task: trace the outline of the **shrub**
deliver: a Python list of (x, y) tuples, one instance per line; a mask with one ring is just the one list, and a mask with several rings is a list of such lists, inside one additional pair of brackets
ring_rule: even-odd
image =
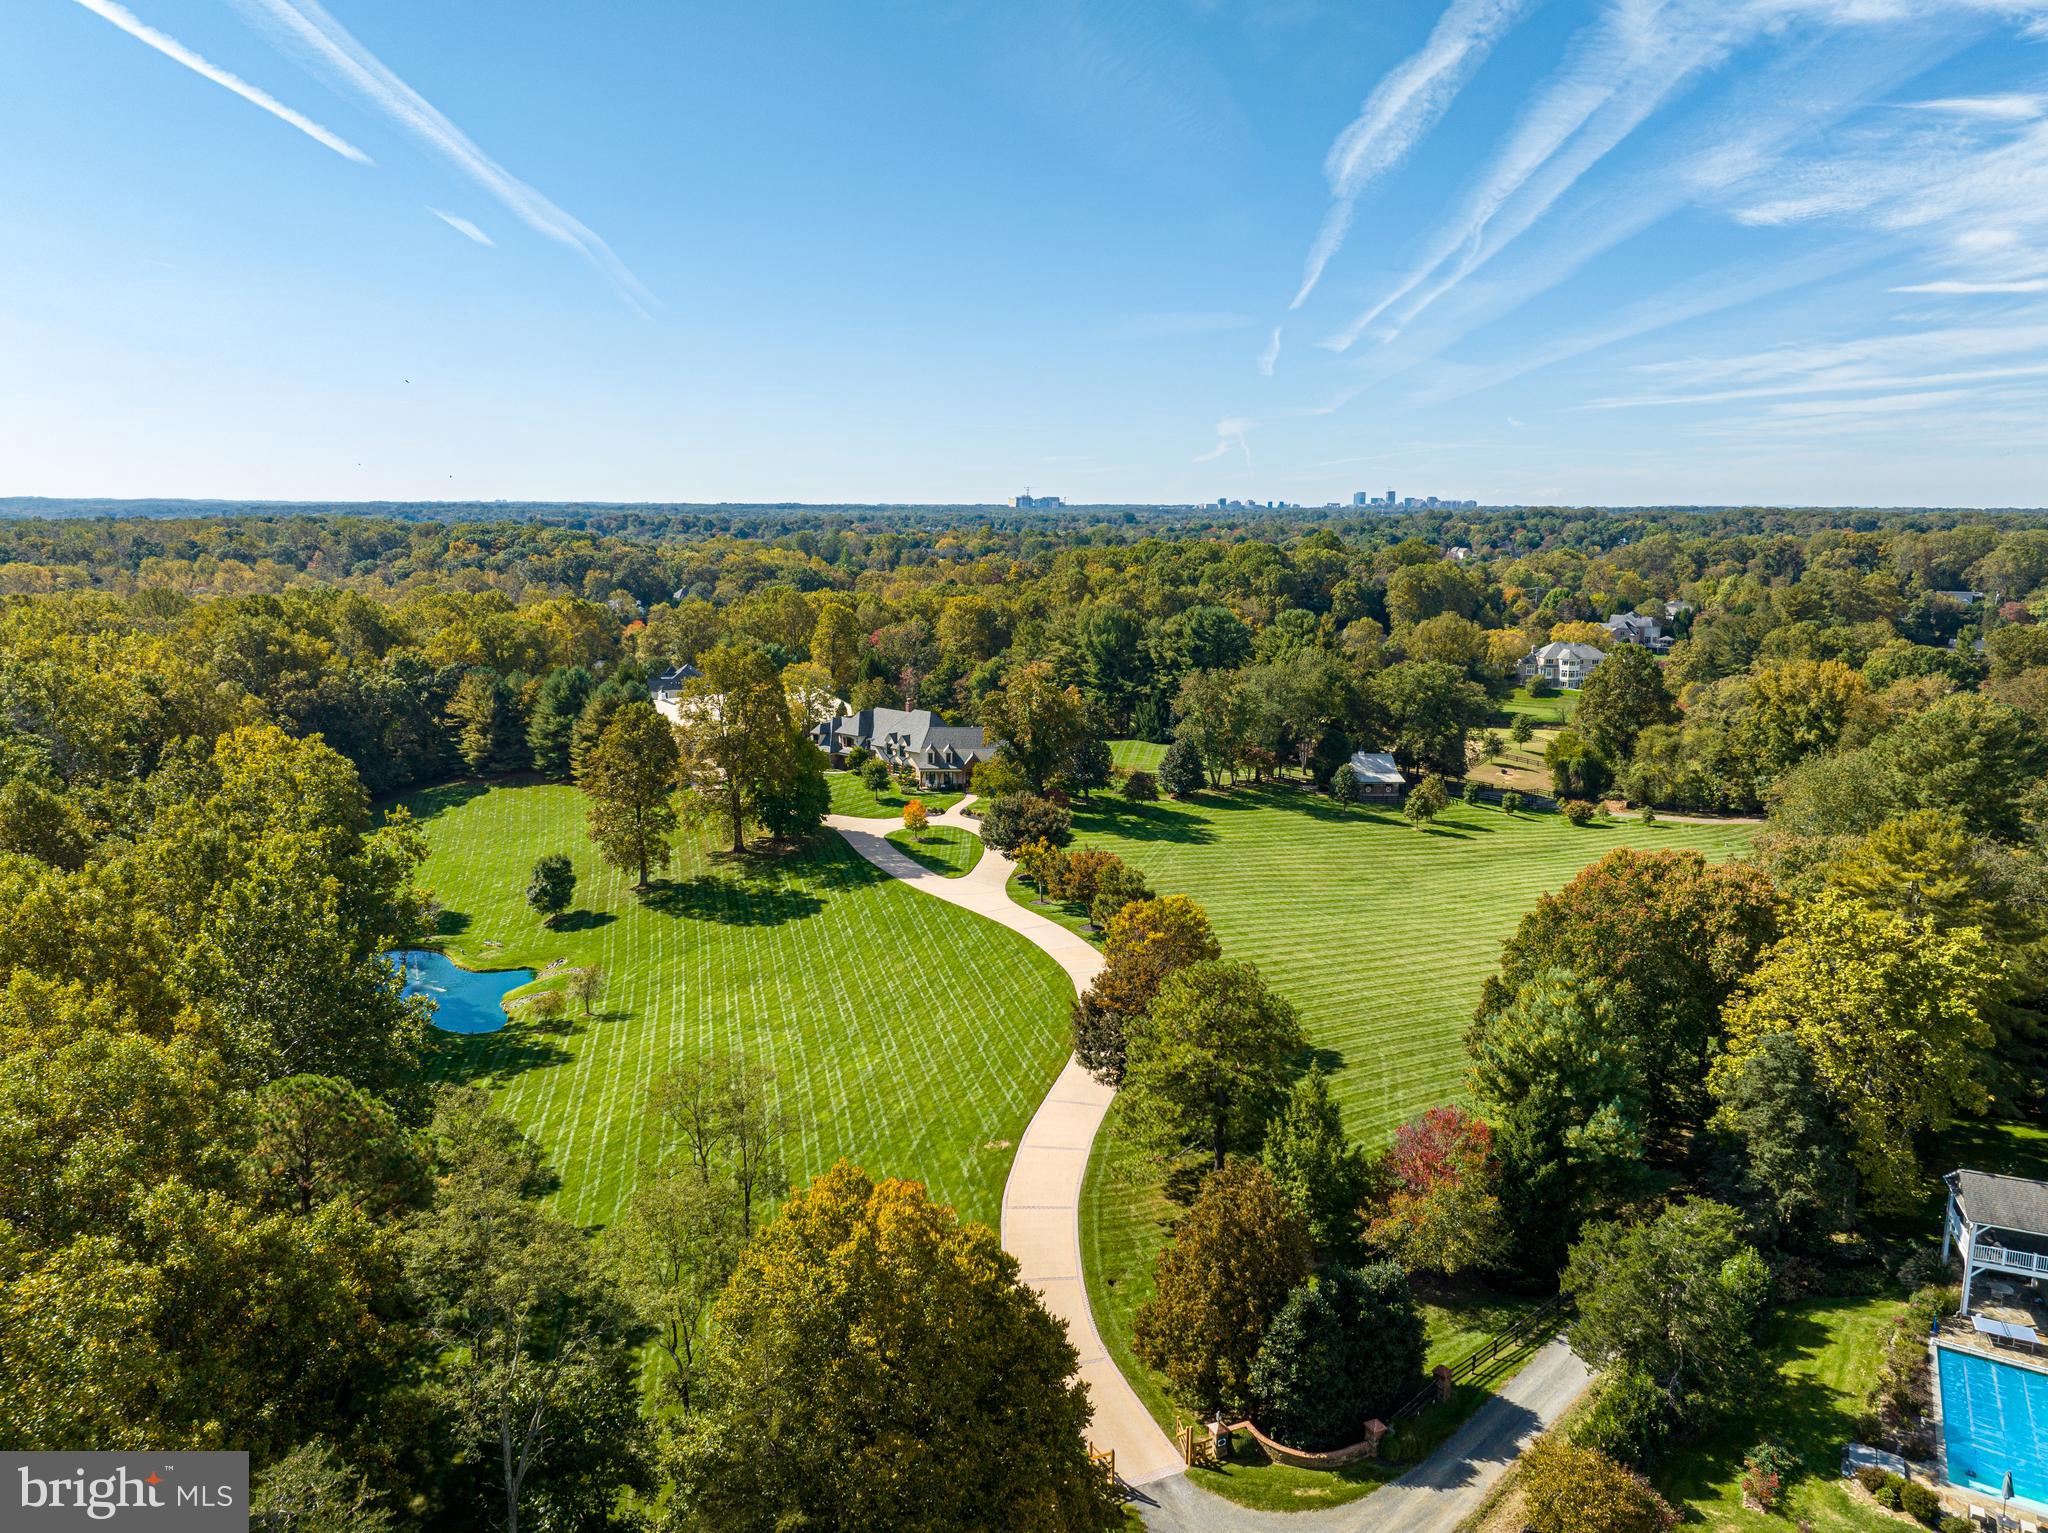
[(1863, 1465), (1854, 1472), (1854, 1477), (1866, 1492), (1874, 1493), (1885, 1484), (1888, 1477), (1887, 1472), (1874, 1465)]
[(1123, 798), (1135, 803), (1146, 803), (1156, 801), (1159, 796), (1159, 782), (1152, 772), (1141, 769), (1134, 769), (1125, 778), (1122, 785)]
[(1576, 826), (1585, 826), (1594, 819), (1596, 812), (1594, 804), (1584, 800), (1570, 799), (1560, 804), (1561, 812), (1566, 820)]
[(871, 758), (863, 764), (859, 770), (859, 776), (862, 783), (871, 793), (880, 794), (887, 790), (891, 783), (891, 774), (886, 763), (878, 759)]
[(1295, 1289), (1264, 1332), (1248, 1381), (1264, 1430), (1289, 1445), (1324, 1452), (1359, 1440), (1365, 1420), (1386, 1417), (1421, 1386), (1424, 1350), (1423, 1324), (1406, 1276), (1396, 1264), (1383, 1262), (1356, 1270), (1333, 1264)]
[(869, 761), (874, 759), (872, 751), (865, 746), (854, 746), (845, 753), (845, 765), (847, 770), (857, 773), (862, 772)]
[(905, 829), (914, 832), (922, 832), (927, 829), (929, 819), (927, 809), (921, 799), (913, 798), (906, 803), (902, 813), (902, 819)]
[(1644, 1479), (1600, 1453), (1548, 1436), (1535, 1444), (1523, 1458), (1520, 1480), (1524, 1492), (1527, 1523), (1534, 1533), (1664, 1533), (1678, 1521), (1674, 1512)]
[(1200, 754), (1193, 744), (1186, 740), (1176, 740), (1167, 750), (1162, 761), (1159, 775), (1160, 785), (1168, 794), (1176, 798), (1185, 798), (1200, 790), (1204, 785), (1205, 779)]
[(1096, 879), (1095, 894), (1089, 906), (1089, 919), (1099, 929), (1106, 930), (1112, 920), (1127, 906), (1138, 901), (1153, 898), (1153, 893), (1139, 872), (1119, 859), (1114, 865), (1103, 870)]
[(1979, 1533), (1978, 1524), (1970, 1517), (1960, 1515), (1950, 1514), (1942, 1517), (1938, 1525), (1939, 1533)]
[(1908, 1481), (1901, 1485), (1898, 1491), (1899, 1510), (1930, 1527), (1935, 1525), (1941, 1514), (1940, 1498), (1932, 1488), (1918, 1482)]
[(1603, 1385), (1590, 1410), (1571, 1433), (1573, 1444), (1599, 1452), (1628, 1467), (1640, 1469), (1651, 1464), (1668, 1436), (1672, 1425), (1668, 1401), (1662, 1390), (1642, 1371), (1625, 1367), (1614, 1369)]
[(566, 993), (559, 989), (546, 989), (525, 997), (521, 1004), (523, 1015), (530, 1020), (553, 1020), (561, 1018), (565, 1013), (567, 1005)]
[(1523, 796), (1520, 792), (1513, 790), (1507, 790), (1502, 795), (1500, 801), (1500, 807), (1504, 813), (1511, 816), (1517, 813), (1523, 806), (1524, 801)]
[(1031, 791), (1030, 781), (1007, 754), (1000, 752), (995, 756), (977, 763), (972, 770), (970, 781), (972, 789), (978, 797), (989, 799)]
[(1898, 1485), (1904, 1483), (1896, 1476), (1887, 1475), (1882, 1483), (1871, 1493), (1873, 1499), (1878, 1506), (1888, 1510), (1897, 1510), (1899, 1505)]
[(1461, 796), (1465, 803), (1475, 805), (1482, 801), (1482, 785), (1474, 780), (1467, 780), (1463, 785)]
[(1013, 794), (1000, 797), (990, 803), (982, 818), (982, 838), (987, 845), (1006, 853), (1028, 842), (1043, 840), (1055, 846), (1062, 846), (1071, 839), (1071, 813), (1046, 799), (1028, 794)]

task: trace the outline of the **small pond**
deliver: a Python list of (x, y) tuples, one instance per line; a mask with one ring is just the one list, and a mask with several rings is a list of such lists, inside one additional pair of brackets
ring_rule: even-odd
[(435, 1003), (434, 1026), (446, 1031), (465, 1034), (491, 1032), (505, 1027), (508, 1019), (502, 1004), (504, 996), (535, 978), (532, 969), (511, 969), (486, 972), (471, 971), (457, 966), (444, 954), (431, 950), (399, 950), (388, 955), (404, 974), (404, 996), (424, 995)]

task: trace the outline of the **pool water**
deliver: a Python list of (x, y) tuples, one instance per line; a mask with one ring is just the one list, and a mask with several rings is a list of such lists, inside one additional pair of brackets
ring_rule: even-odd
[(2001, 1494), (2004, 1475), (2011, 1473), (2014, 1499), (2048, 1506), (2048, 1372), (1945, 1346), (1938, 1347), (1943, 1431), (1949, 1481), (1994, 1496)]
[(468, 1034), (489, 1032), (504, 1028), (508, 1019), (502, 1003), (505, 995), (535, 978), (531, 969), (515, 969), (485, 972), (466, 970), (454, 964), (446, 955), (434, 950), (398, 950), (389, 955), (405, 977), (404, 996), (425, 996), (435, 1003), (434, 1025), (445, 1031)]

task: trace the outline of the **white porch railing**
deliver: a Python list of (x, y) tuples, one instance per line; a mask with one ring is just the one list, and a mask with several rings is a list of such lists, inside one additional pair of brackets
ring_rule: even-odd
[(2031, 1276), (2048, 1276), (2048, 1255), (2016, 1250), (1998, 1245), (1987, 1239), (1979, 1238), (1970, 1249), (1973, 1267), (1994, 1269)]

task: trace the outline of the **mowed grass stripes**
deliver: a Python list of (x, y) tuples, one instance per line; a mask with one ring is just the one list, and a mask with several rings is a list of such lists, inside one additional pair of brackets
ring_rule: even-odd
[[(789, 1145), (792, 1175), (805, 1179), (848, 1155), (876, 1174), (917, 1177), (966, 1216), (995, 1223), (1014, 1143), (1068, 1054), (1071, 988), (1057, 965), (1018, 935), (879, 874), (830, 832), (801, 852), (734, 860), (687, 838), (667, 876), (643, 899), (598, 859), (585, 834), (583, 801), (572, 787), (457, 785), (410, 799), (431, 846), (422, 881), (445, 907), (446, 950), (472, 968), (601, 965), (608, 979), (598, 1015), (466, 1038), (436, 1035), (436, 1074), (490, 1085), (507, 1111), (544, 1145), (563, 1176), (557, 1206), (576, 1222), (599, 1226), (616, 1216), (652, 1143), (644, 1109), (648, 1087), (669, 1061), (719, 1047), (774, 1069), (779, 1097), (796, 1122)], [(551, 932), (527, 909), (523, 893), (534, 859), (552, 851), (570, 855), (579, 877), (573, 913)]]
[[(1614, 847), (1695, 849), (1715, 861), (1745, 852), (1753, 827), (1651, 825), (1623, 819), (1576, 828), (1556, 815), (1505, 816), (1498, 809), (1454, 804), (1430, 831), (1417, 832), (1394, 810), (1338, 807), (1326, 799), (1290, 788), (1247, 788), (1147, 806), (1098, 804), (1076, 818), (1076, 843), (1107, 847), (1143, 869), (1156, 892), (1187, 894), (1206, 907), (1228, 958), (1252, 961), (1299, 1010), (1307, 1037), (1333, 1075), (1332, 1088), (1354, 1137), (1377, 1149), (1400, 1123), (1435, 1105), (1464, 1099), (1464, 1037), (1486, 976), (1497, 969), (1501, 944), (1538, 898)], [(1177, 1418), (1163, 1380), (1138, 1361), (1131, 1345), (1135, 1311), (1153, 1293), (1152, 1267), (1178, 1209), (1164, 1196), (1157, 1166), (1118, 1134), (1118, 1108), (1113, 1107), (1089, 1166), (1082, 1207), (1083, 1264), (1095, 1317), (1110, 1353), (1163, 1426)], [(1456, 1355), (1496, 1325), (1499, 1297), (1481, 1292), (1446, 1297), (1429, 1307), (1433, 1361)]]
[(1614, 847), (1692, 848), (1716, 860), (1745, 851), (1752, 827), (1653, 825), (1618, 819), (1578, 829), (1554, 814), (1507, 816), (1494, 808), (1455, 804), (1430, 831), (1417, 832), (1393, 809), (1346, 808), (1296, 788), (1246, 788), (1139, 807), (1104, 798), (1075, 814), (1076, 843), (1109, 848), (1142, 870), (1156, 892), (1187, 894), (1206, 908), (1228, 958), (1251, 961), (1299, 1010), (1308, 1039), (1320, 1052), (1352, 1133), (1369, 1144), (1383, 1143), (1399, 1123), (1429, 1107), (1461, 1098), (1462, 1040), (1485, 977), (1497, 968), (1501, 944), (1535, 900)]

